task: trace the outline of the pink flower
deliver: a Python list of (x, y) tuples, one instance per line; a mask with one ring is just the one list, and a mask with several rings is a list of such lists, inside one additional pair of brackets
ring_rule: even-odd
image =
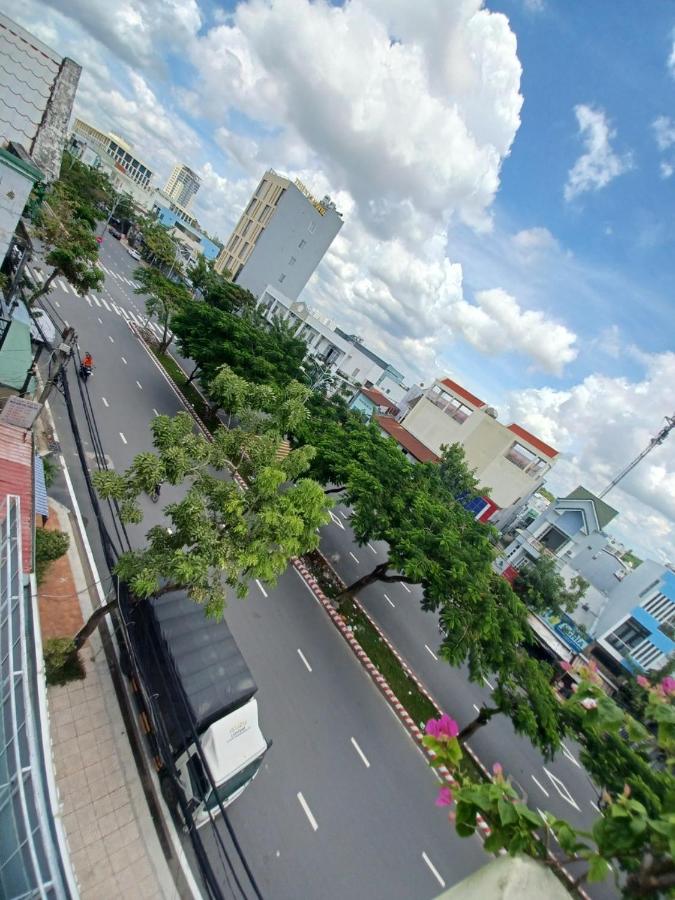
[(587, 710), (592, 710), (598, 708), (598, 701), (594, 698), (588, 697), (581, 700), (581, 705)]
[(495, 762), (492, 767), (493, 774), (497, 777), (501, 777), (503, 773), (503, 767), (499, 762)]
[(459, 728), (456, 722), (448, 715), (444, 714), (438, 719), (431, 719), (427, 722), (425, 731), (427, 735), (430, 735), (440, 741), (447, 741), (457, 737), (459, 733)]
[(661, 682), (661, 688), (665, 696), (668, 696), (675, 693), (675, 679), (671, 676), (666, 676)]
[(440, 807), (447, 806), (451, 805), (453, 798), (452, 792), (450, 788), (444, 785), (439, 791), (439, 793), (435, 802), (435, 805)]
[(560, 667), (563, 671), (568, 672), (572, 670), (572, 666), (570, 662), (564, 660), (559, 662)]
[(642, 675), (638, 675), (636, 679), (637, 684), (641, 687), (647, 689), (650, 687), (650, 682), (646, 677)]

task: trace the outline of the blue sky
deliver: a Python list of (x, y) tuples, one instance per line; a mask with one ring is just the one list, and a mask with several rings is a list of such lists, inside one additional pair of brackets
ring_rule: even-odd
[[(256, 181), (268, 165), (301, 179), (319, 194), (332, 193), (345, 215), (345, 226), (306, 290), (305, 299), (341, 325), (358, 333), (415, 382), (448, 373), (498, 408), (503, 421), (517, 420), (563, 453), (550, 483), (560, 493), (581, 483), (598, 491), (675, 411), (675, 366), (672, 286), (674, 281), (672, 195), (675, 182), (675, 5), (657, 2), (556, 0), (355, 0), (329, 4), (319, 0), (121, 0), (113, 6), (102, 0), (25, 0), (20, 11), (5, 10), (49, 44), (84, 65), (75, 111), (95, 124), (121, 133), (156, 167), (160, 184), (178, 159), (200, 169), (203, 186), (194, 202), (206, 229), (226, 239)], [(675, 437), (611, 497), (621, 512), (617, 533), (640, 551), (675, 560)]]

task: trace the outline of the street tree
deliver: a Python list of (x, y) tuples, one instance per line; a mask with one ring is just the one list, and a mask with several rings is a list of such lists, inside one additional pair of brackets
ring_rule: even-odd
[(147, 216), (137, 224), (142, 237), (145, 250), (151, 264), (161, 269), (177, 268), (176, 257), (176, 243), (166, 228), (153, 218)]
[(235, 373), (231, 367), (223, 364), (207, 387), (207, 394), (216, 407), (228, 412), (228, 427), (232, 422), (232, 415), (238, 416), (244, 421), (251, 412), (259, 414), (255, 417), (256, 426), (246, 429), (260, 433), (272, 430), (281, 437), (302, 426), (309, 414), (307, 404), (311, 391), (307, 386), (296, 382), (291, 382), (280, 388), (275, 385), (250, 382)]
[(66, 151), (63, 155), (58, 185), (73, 205), (75, 216), (81, 220), (89, 223), (92, 230), (95, 230), (97, 222), (105, 218), (115, 195), (114, 189), (107, 174), (88, 166)]
[(37, 299), (49, 292), (54, 281), (59, 276), (65, 278), (78, 294), (83, 296), (99, 287), (104, 279), (103, 272), (97, 265), (98, 245), (89, 223), (77, 217), (75, 207), (63, 189), (56, 183), (38, 211), (35, 224), (36, 234), (46, 247), (45, 262), (53, 268), (50, 274), (28, 299), (28, 305), (33, 306)]
[(202, 383), (207, 384), (213, 379), (222, 365), (228, 365), (238, 375), (252, 382), (284, 385), (293, 380), (300, 380), (300, 367), (306, 351), (304, 342), (294, 337), (273, 335), (266, 327), (258, 325), (244, 317), (220, 309), (207, 303), (195, 303), (179, 312), (172, 321), (172, 327), (182, 354), (195, 362), (195, 368), (190, 376), (190, 381), (199, 374)]
[[(101, 497), (118, 501), (124, 522), (142, 521), (141, 495), (153, 493), (161, 483), (186, 486), (184, 498), (163, 508), (170, 529), (158, 525), (149, 530), (145, 547), (121, 554), (115, 573), (128, 584), (139, 600), (182, 588), (214, 618), (222, 617), (229, 591), (239, 598), (247, 594), (250, 580), (256, 578), (272, 585), (285, 570), (290, 559), (318, 546), (318, 528), (328, 520), (328, 503), (318, 483), (299, 476), (308, 463), (307, 451), (294, 452), (282, 460), (276, 459), (276, 444), (266, 436), (256, 436), (237, 430), (217, 429), (212, 441), (194, 432), (192, 419), (183, 412), (174, 417), (158, 416), (152, 423), (154, 451), (137, 455), (129, 469), (122, 473), (111, 471), (96, 473), (93, 480)], [(243, 491), (230, 476), (245, 469), (249, 487)]]
[(134, 278), (138, 283), (138, 287), (133, 291), (137, 294), (146, 296), (145, 306), (148, 317), (156, 316), (162, 329), (162, 335), (158, 349), (160, 353), (165, 353), (173, 339), (173, 335), (170, 331), (170, 323), (173, 317), (186, 307), (192, 305), (192, 297), (185, 285), (172, 281), (154, 267), (141, 266), (135, 269)]
[(464, 450), (460, 443), (453, 443), (452, 445), (441, 445), (441, 460), (439, 467), (441, 481), (452, 496), (459, 499), (470, 499), (479, 495), (485, 496), (489, 491), (481, 487), (474, 470), (470, 470), (467, 464)]
[[(651, 755), (658, 754), (664, 761), (658, 776), (661, 780), (648, 805), (636, 796), (632, 769), (627, 768), (614, 791), (603, 790), (602, 811), (590, 830), (582, 830), (549, 813), (531, 810), (521, 800), (498, 764), (494, 768), (494, 779), (476, 783), (461, 767), (462, 752), (458, 725), (447, 715), (427, 722), (424, 744), (434, 755), (433, 766), (446, 766), (454, 776), (454, 785), (441, 787), (436, 803), (440, 806), (456, 805), (452, 819), (460, 836), (468, 837), (476, 832), (480, 817), (488, 822), (491, 832), (483, 846), (491, 853), (527, 854), (547, 865), (559, 868), (566, 862), (585, 863), (585, 868), (574, 882), (577, 887), (585, 881), (599, 882), (613, 876), (617, 890), (626, 898), (671, 896), (675, 885), (675, 779), (673, 775), (675, 740), (675, 680), (667, 675), (656, 687), (641, 677), (640, 684), (648, 693), (648, 718), (654, 725), (648, 732), (620, 709), (602, 690), (593, 667), (589, 665), (582, 672), (582, 679), (575, 694), (565, 704), (565, 710), (575, 718), (584, 718), (583, 731), (594, 733), (599, 743), (610, 737), (648, 749)], [(550, 838), (555, 839), (565, 855), (562, 861), (549, 852)]]
[(584, 595), (589, 585), (581, 576), (575, 575), (568, 587), (558, 570), (555, 558), (543, 553), (534, 561), (521, 568), (514, 582), (514, 589), (528, 608), (537, 613), (552, 612), (559, 615), (573, 612)]

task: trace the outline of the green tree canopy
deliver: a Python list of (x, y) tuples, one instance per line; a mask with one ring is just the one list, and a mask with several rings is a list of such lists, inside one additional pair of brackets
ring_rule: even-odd
[(66, 151), (63, 156), (58, 184), (71, 203), (76, 217), (82, 221), (88, 222), (93, 231), (96, 227), (96, 223), (106, 217), (106, 211), (113, 202), (114, 190), (107, 174), (99, 171), (86, 165)]
[(537, 559), (520, 569), (513, 587), (524, 603), (533, 611), (539, 613), (550, 611), (558, 614), (573, 612), (588, 588), (588, 583), (579, 576), (574, 576), (569, 588), (557, 569), (556, 560), (551, 556), (543, 553)]
[[(126, 473), (109, 471), (94, 474), (95, 484), (102, 497), (119, 500), (122, 517), (126, 522), (139, 522), (142, 518), (139, 497), (154, 492), (160, 483), (184, 484), (187, 489), (181, 501), (167, 505), (164, 511), (171, 528), (156, 526), (147, 531), (147, 546), (121, 555), (116, 571), (139, 599), (157, 595), (180, 588), (186, 590), (195, 601), (204, 604), (208, 616), (222, 617), (228, 589), (241, 598), (247, 594), (250, 579), (257, 578), (272, 584), (285, 570), (290, 559), (318, 546), (318, 527), (326, 522), (328, 502), (320, 486), (310, 479), (299, 477), (310, 461), (308, 450), (294, 451), (281, 461), (276, 458), (278, 441), (268, 435), (259, 436), (237, 430), (218, 429), (212, 442), (193, 431), (193, 421), (185, 412), (173, 417), (159, 416), (151, 423), (155, 452), (138, 454)], [(249, 481), (249, 490), (241, 490), (230, 476), (244, 468)]]
[(193, 304), (189, 290), (183, 284), (175, 282), (163, 275), (159, 270), (152, 267), (141, 266), (135, 269), (134, 276), (139, 286), (133, 291), (140, 295), (147, 295), (145, 303), (148, 316), (156, 316), (163, 330), (163, 334), (160, 342), (159, 351), (165, 353), (173, 338), (169, 328), (172, 317), (184, 308)]
[(176, 243), (166, 228), (154, 219), (148, 216), (141, 220), (138, 224), (139, 229), (142, 236), (145, 253), (151, 263), (161, 269), (180, 268), (176, 259)]
[(182, 354), (196, 362), (192, 377), (199, 373), (203, 383), (211, 382), (221, 365), (228, 365), (236, 374), (252, 382), (284, 385), (293, 380), (300, 380), (301, 373), (300, 369), (306, 350), (304, 342), (292, 336), (280, 336), (269, 331), (266, 327), (257, 325), (247, 319), (205, 303), (195, 303), (177, 314), (172, 321), (172, 327)]
[(474, 470), (468, 468), (464, 451), (460, 443), (454, 443), (450, 445), (441, 445), (441, 461), (439, 465), (441, 480), (445, 487), (451, 495), (457, 498), (472, 498), (479, 495), (484, 496), (490, 491), (481, 487)]
[(48, 293), (55, 278), (62, 275), (81, 296), (100, 286), (104, 279), (103, 273), (97, 264), (99, 247), (89, 223), (78, 216), (76, 207), (60, 183), (56, 182), (37, 214), (35, 225), (36, 233), (46, 248), (45, 262), (54, 268), (45, 281), (29, 298), (28, 305), (32, 306), (39, 297)]

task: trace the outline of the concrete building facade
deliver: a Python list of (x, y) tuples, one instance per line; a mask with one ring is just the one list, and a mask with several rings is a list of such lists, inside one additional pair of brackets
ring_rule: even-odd
[(296, 300), (342, 226), (342, 217), (329, 197), (317, 201), (300, 181), (293, 182), (269, 169), (263, 177), (216, 262), (217, 272), (228, 271), (232, 279), (259, 298), (268, 285), (278, 289), (290, 300)]
[(193, 199), (200, 187), (201, 182), (199, 177), (194, 171), (184, 164), (177, 164), (174, 168), (165, 186), (164, 193), (178, 205), (187, 210), (190, 208)]
[(77, 117), (74, 124), (72, 134), (75, 140), (82, 143), (98, 153), (103, 168), (108, 171), (116, 170), (124, 174), (133, 185), (145, 190), (149, 190), (154, 173), (147, 164), (138, 157), (131, 146), (122, 138), (110, 132), (104, 132)]
[(521, 504), (541, 486), (546, 475), (556, 462), (558, 451), (515, 423), (504, 425), (498, 421), (496, 411), (466, 389), (449, 378), (435, 381), (426, 391), (406, 401), (398, 422), (414, 437), (439, 457), (441, 453), (441, 446), (459, 443), (463, 448), (468, 466), (474, 470), (481, 485), (490, 489), (490, 498), (499, 509)]
[(185, 261), (189, 264), (195, 261), (199, 255), (204, 255), (207, 260), (215, 260), (222, 248), (211, 239), (206, 233), (202, 231), (197, 220), (182, 207), (172, 202), (168, 196), (162, 192), (156, 190), (151, 211), (160, 223), (169, 229), (174, 237), (182, 244), (190, 258), (183, 253)]
[(58, 178), (71, 113), (82, 68), (71, 59), (63, 57), (4, 15), (0, 15), (0, 54), (3, 64), (0, 68), (0, 146), (13, 142), (22, 146), (49, 183)]

